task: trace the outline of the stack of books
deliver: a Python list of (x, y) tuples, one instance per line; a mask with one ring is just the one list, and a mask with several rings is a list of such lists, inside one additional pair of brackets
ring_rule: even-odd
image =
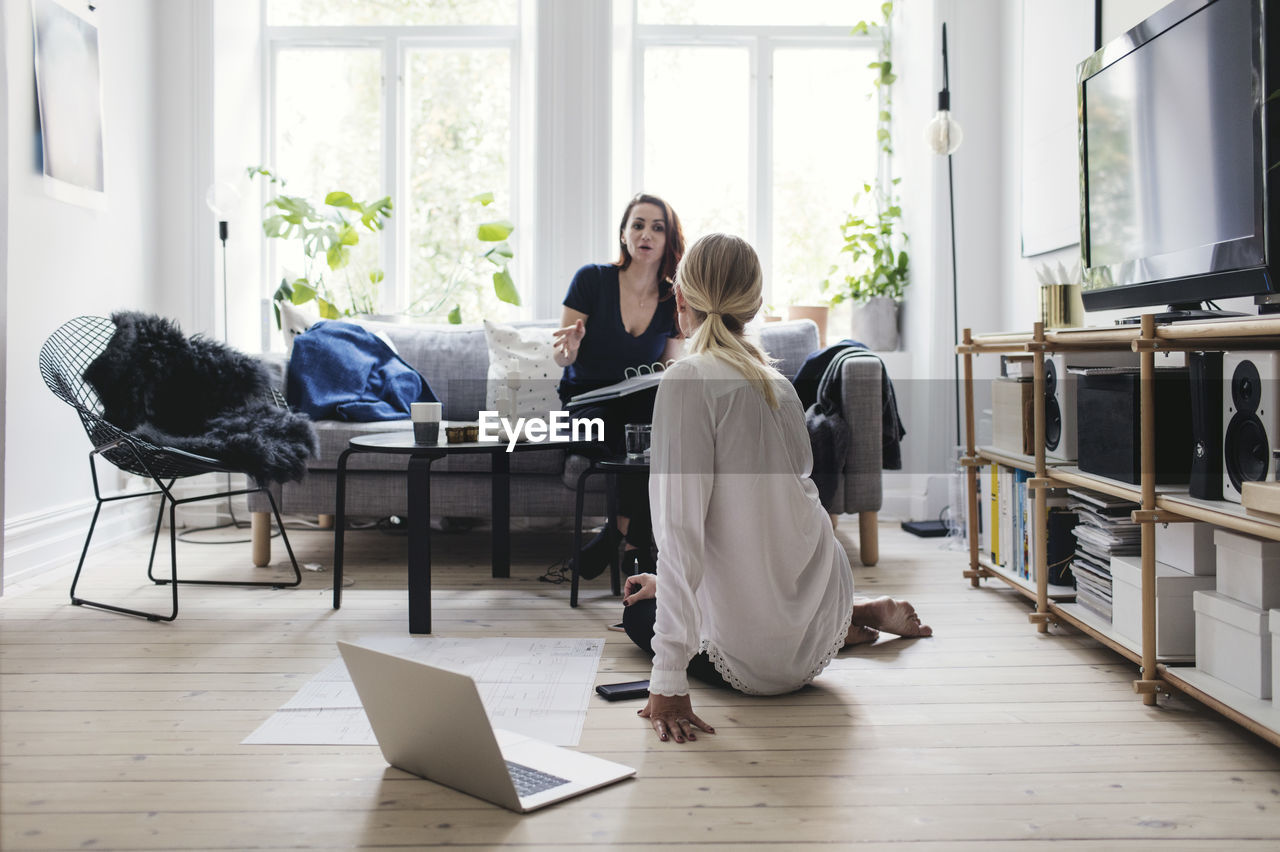
[(1073, 501), (1070, 508), (1077, 513), (1078, 522), (1072, 531), (1076, 539), (1076, 552), (1070, 567), (1075, 579), (1077, 603), (1111, 623), (1112, 617), (1112, 581), (1110, 565), (1112, 555), (1139, 555), (1141, 548), (1141, 526), (1130, 520), (1131, 512), (1139, 508), (1139, 504), (1085, 489), (1071, 489), (1067, 492)]

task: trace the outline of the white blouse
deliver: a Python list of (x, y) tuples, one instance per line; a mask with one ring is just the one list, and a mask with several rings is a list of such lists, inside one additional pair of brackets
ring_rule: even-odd
[(688, 694), (687, 664), (699, 651), (706, 651), (725, 680), (736, 689), (751, 694), (777, 694), (796, 690), (818, 675), (842, 646), (850, 624), (854, 582), (847, 556), (836, 539), (811, 478), (812, 456), (801, 404), (792, 385), (778, 373), (773, 385), (779, 404), (775, 410), (733, 365), (703, 352), (683, 358), (666, 371), (659, 386), (653, 420), (650, 495), (658, 557), (658, 601), (650, 691), (662, 695)]

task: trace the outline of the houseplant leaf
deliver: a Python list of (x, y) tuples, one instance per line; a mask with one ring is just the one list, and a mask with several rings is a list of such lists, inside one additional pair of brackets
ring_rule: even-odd
[(292, 286), (292, 294), (289, 300), (296, 305), (300, 305), (318, 297), (316, 289), (305, 279), (297, 279)]
[(499, 221), (484, 223), (479, 226), (477, 230), (477, 236), (481, 241), (488, 242), (499, 242), (505, 240), (514, 231), (514, 226), (511, 222), (504, 220)]
[(325, 196), (324, 203), (330, 206), (357, 210), (361, 209), (360, 205), (355, 201), (349, 193), (342, 191), (331, 191)]
[(504, 267), (493, 274), (494, 292), (500, 300), (506, 303), (518, 306), (522, 303), (515, 287), (514, 282), (508, 270)]
[(504, 267), (514, 256), (513, 251), (509, 243), (503, 241), (484, 253), (483, 257), (496, 265)]

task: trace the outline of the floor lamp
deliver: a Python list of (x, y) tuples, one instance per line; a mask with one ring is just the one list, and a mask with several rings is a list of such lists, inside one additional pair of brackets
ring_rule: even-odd
[[(937, 112), (925, 129), (925, 141), (934, 153), (947, 156), (947, 166), (952, 284), (953, 346), (955, 409), (955, 444), (958, 448), (961, 443), (960, 382), (959, 356), (954, 347), (959, 342), (958, 321), (958, 277), (956, 253), (954, 190), (952, 156), (963, 140), (963, 130), (951, 114), (947, 38), (947, 26), (942, 23), (942, 59), (943, 85), (938, 94)], [(946, 522), (939, 520), (903, 523), (903, 529), (923, 537), (941, 537), (948, 533)]]
[(229, 321), (227, 275), (227, 243), (229, 232), (229, 216), (235, 209), (240, 199), (240, 194), (235, 185), (225, 181), (218, 181), (210, 186), (206, 194), (206, 204), (214, 214), (218, 222), (218, 231), (222, 249), (222, 291), (223, 333), (224, 343), (229, 343)]
[[(229, 233), (229, 217), (240, 201), (240, 194), (235, 185), (225, 181), (217, 181), (208, 188), (205, 199), (207, 206), (213, 213), (218, 223), (218, 232), (222, 253), (222, 288), (223, 342), (229, 345), (228, 275), (227, 264), (227, 244)], [(230, 520), (227, 524), (216, 524), (211, 527), (188, 531), (197, 532), (207, 529), (219, 529), (227, 526), (240, 527), (240, 523), (236, 519), (231, 498), (227, 496), (227, 510)], [(231, 473), (226, 474), (228, 491), (231, 491)], [(250, 540), (239, 540), (231, 543), (243, 543)]]

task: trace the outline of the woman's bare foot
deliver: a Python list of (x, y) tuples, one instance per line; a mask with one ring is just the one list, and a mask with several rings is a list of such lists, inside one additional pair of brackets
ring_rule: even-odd
[(845, 640), (845, 647), (857, 645), (874, 643), (879, 637), (879, 630), (861, 625), (855, 624), (851, 624)]
[(904, 637), (927, 637), (933, 634), (932, 628), (922, 623), (913, 606), (907, 601), (896, 600), (886, 596), (856, 601), (853, 605), (852, 621), (854, 625), (885, 631)]

